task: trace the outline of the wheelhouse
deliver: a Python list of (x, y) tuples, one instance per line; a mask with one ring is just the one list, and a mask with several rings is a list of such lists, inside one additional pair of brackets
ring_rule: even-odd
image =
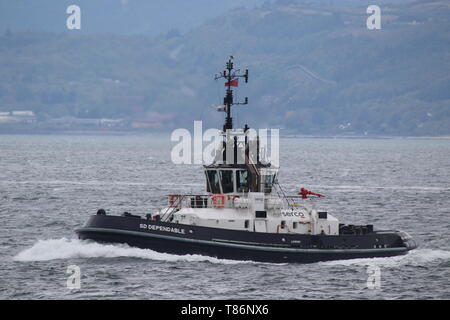
[(222, 166), (220, 167), (205, 166), (206, 191), (211, 194), (239, 194), (251, 192), (263, 192), (267, 194), (272, 192), (273, 185), (276, 181), (277, 175), (277, 170), (268, 168), (259, 168), (258, 174), (252, 173), (246, 166), (238, 167), (239, 166), (227, 167)]

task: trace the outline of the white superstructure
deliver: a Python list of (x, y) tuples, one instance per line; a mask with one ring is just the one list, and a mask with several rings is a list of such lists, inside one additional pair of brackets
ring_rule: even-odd
[[(306, 202), (306, 193), (299, 197), (286, 197), (277, 181), (278, 168), (272, 167), (268, 154), (267, 146), (261, 146), (260, 137), (246, 125), (243, 129), (233, 129), (233, 123), (231, 115), (231, 106), (247, 104), (248, 98), (243, 102), (234, 101), (232, 87), (237, 87), (239, 77), (248, 82), (248, 70), (243, 74), (233, 68), (233, 56), (226, 63), (226, 70), (217, 75), (214, 79), (225, 78), (227, 88), (223, 108), (219, 109), (226, 113), (225, 123), (221, 132), (222, 140), (215, 152), (213, 164), (204, 167), (206, 182), (206, 195), (169, 195), (169, 207), (160, 210), (155, 219), (187, 225), (192, 225), (235, 230), (245, 230), (250, 232), (336, 235), (339, 235), (339, 223), (337, 219), (326, 212), (319, 212)], [(310, 194), (315, 194), (302, 189)]]

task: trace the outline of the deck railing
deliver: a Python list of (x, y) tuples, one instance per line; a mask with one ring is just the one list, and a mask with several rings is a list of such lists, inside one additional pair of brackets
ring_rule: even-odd
[[(243, 202), (239, 199), (247, 199), (246, 194), (242, 195), (212, 194), (205, 195), (193, 194), (188, 194), (184, 195), (178, 194), (168, 195), (168, 206), (161, 218), (165, 217), (168, 218), (173, 213), (182, 208), (244, 208), (250, 204), (241, 203)], [(281, 207), (289, 208), (290, 207), (299, 207), (305, 205), (300, 196), (287, 196), (283, 194), (274, 194), (265, 198), (268, 199), (272, 199), (276, 198), (281, 199)]]

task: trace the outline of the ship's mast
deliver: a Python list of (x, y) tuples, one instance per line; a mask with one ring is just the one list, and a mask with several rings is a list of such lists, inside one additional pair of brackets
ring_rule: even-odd
[(228, 61), (226, 64), (226, 70), (219, 74), (215, 76), (215, 80), (222, 78), (226, 79), (225, 87), (227, 87), (226, 92), (224, 99), (224, 110), (226, 113), (225, 124), (224, 122), (223, 131), (225, 132), (233, 129), (233, 125), (231, 113), (231, 106), (236, 105), (241, 105), (248, 104), (248, 97), (245, 98), (244, 102), (233, 102), (233, 91), (231, 87), (238, 87), (238, 78), (244, 78), (246, 83), (248, 82), (248, 69), (246, 69), (245, 73), (241, 74), (239, 69), (237, 70), (234, 69), (233, 62), (234, 57), (230, 56)]
[[(226, 94), (225, 94), (223, 106), (218, 109), (227, 113), (223, 127), (222, 158), (224, 165), (240, 166), (243, 165), (247, 168), (248, 174), (249, 191), (254, 192), (260, 192), (261, 184), (261, 176), (259, 168), (264, 165), (260, 162), (259, 143), (259, 136), (256, 136), (256, 141), (250, 141), (248, 133), (249, 128), (246, 124), (242, 131), (234, 132), (233, 127), (233, 121), (230, 108), (234, 105), (244, 105), (248, 104), (248, 97), (242, 102), (234, 102), (233, 97), (233, 92), (232, 87), (238, 87), (238, 82), (239, 78), (244, 78), (245, 82), (248, 82), (249, 71), (245, 68), (245, 72), (241, 72), (240, 69), (234, 69), (233, 60), (233, 56), (230, 56), (226, 66), (226, 70), (220, 73), (215, 75), (215, 81), (221, 78), (225, 79)], [(244, 135), (244, 143), (238, 146), (238, 135)], [(238, 152), (243, 156), (243, 162), (238, 164)], [(227, 160), (227, 153), (234, 156)], [(226, 152), (229, 147), (234, 152)]]

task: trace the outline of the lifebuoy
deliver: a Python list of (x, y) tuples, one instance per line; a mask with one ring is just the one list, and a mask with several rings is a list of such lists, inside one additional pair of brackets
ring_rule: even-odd
[(217, 194), (213, 195), (211, 199), (212, 199), (214, 207), (217, 208), (224, 208), (225, 204), (225, 195), (223, 194)]
[(168, 201), (169, 207), (173, 208), (174, 207), (178, 207), (179, 205), (180, 204), (178, 199), (181, 198), (181, 195), (177, 194), (173, 194), (168, 196)]

